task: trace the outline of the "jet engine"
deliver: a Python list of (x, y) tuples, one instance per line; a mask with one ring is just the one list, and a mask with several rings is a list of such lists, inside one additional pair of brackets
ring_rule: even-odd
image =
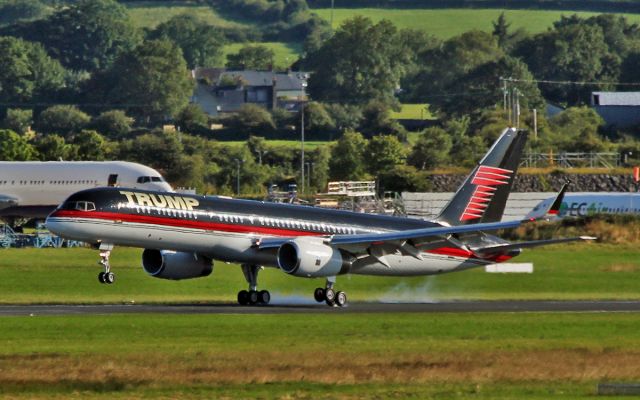
[(312, 238), (304, 237), (291, 240), (281, 245), (278, 250), (277, 255), (277, 264), (283, 271), (291, 275), (303, 277), (327, 277), (347, 273), (351, 267), (352, 261), (350, 256), (341, 252), (341, 251), (325, 244), (321, 238)]
[(210, 275), (213, 269), (213, 264), (211, 259), (194, 253), (186, 252), (178, 252), (165, 250), (145, 249), (142, 255), (142, 265), (145, 272), (154, 277), (163, 279), (178, 280), (202, 277)]

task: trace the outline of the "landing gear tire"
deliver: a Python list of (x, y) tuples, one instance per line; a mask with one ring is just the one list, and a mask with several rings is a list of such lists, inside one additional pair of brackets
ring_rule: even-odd
[(259, 303), (262, 304), (268, 304), (270, 301), (270, 294), (267, 290), (263, 290), (258, 293), (259, 294), (258, 299), (259, 297)]
[(330, 306), (334, 306), (335, 304), (335, 299), (336, 295), (334, 290), (330, 288), (326, 288), (328, 289), (325, 289), (325, 300), (326, 304)]
[(335, 304), (341, 307), (345, 306), (347, 302), (347, 297), (345, 292), (340, 291), (336, 293), (335, 302)]
[(115, 277), (114, 273), (110, 272), (106, 272), (108, 273), (104, 273), (104, 275), (103, 280), (104, 278), (104, 283), (109, 284), (113, 284), (115, 281)]
[(249, 300), (249, 304), (254, 305), (258, 303), (259, 301), (259, 294), (257, 291), (253, 290), (251, 291), (249, 291), (249, 297), (248, 295)]
[(247, 305), (249, 302), (249, 292), (245, 290), (242, 290), (238, 292), (237, 299), (239, 304), (242, 305)]
[(105, 272), (100, 272), (98, 275), (98, 279), (100, 283), (104, 284), (105, 282), (105, 280), (104, 275), (105, 277)]
[(314, 299), (317, 301), (315, 302), (321, 303), (325, 301), (325, 289), (323, 288), (316, 288), (314, 292)]

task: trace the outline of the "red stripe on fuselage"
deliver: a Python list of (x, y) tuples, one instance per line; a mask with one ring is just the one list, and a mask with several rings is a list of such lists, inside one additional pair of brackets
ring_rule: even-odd
[(63, 210), (57, 210), (50, 217), (83, 218), (140, 223), (167, 226), (196, 229), (220, 231), (235, 233), (257, 233), (278, 236), (318, 236), (325, 235), (328, 233), (295, 230), (283, 228), (264, 227), (252, 225), (233, 224), (210, 222), (186, 219), (177, 219), (144, 215), (91, 211), (85, 212), (81, 211)]

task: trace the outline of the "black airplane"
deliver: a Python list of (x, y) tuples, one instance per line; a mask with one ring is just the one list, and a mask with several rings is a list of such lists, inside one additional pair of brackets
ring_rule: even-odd
[(121, 188), (97, 188), (74, 193), (47, 218), (46, 225), (50, 231), (65, 238), (84, 241), (99, 248), (104, 271), (99, 274), (100, 283), (114, 283), (109, 260), (111, 250), (118, 245), (144, 248), (142, 263), (144, 270), (154, 278), (185, 279), (206, 276), (212, 272), (213, 260), (239, 263), (250, 288), (238, 292), (239, 304), (268, 304), (271, 298), (267, 290), (258, 291), (258, 273), (262, 267), (275, 267), (290, 275), (308, 278), (326, 277), (326, 285), (315, 290), (314, 297), (319, 302), (341, 306), (346, 304), (346, 293), (334, 289), (336, 276), (346, 274), (397, 276), (412, 276), (448, 273), (505, 261), (519, 254), (523, 248), (562, 242), (591, 239), (587, 237), (511, 243), (487, 232), (518, 227), (523, 221), (500, 222), (526, 140), (526, 132), (507, 128), (467, 178), (437, 218), (432, 221), (324, 209), (305, 206)]

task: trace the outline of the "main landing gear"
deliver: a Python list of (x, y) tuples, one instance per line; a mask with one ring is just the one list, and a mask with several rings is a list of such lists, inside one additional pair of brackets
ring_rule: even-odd
[(100, 272), (98, 275), (98, 279), (100, 283), (105, 284), (113, 284), (115, 281), (115, 274), (111, 270), (109, 261), (110, 253), (113, 248), (113, 245), (109, 245), (101, 244), (99, 248), (100, 250), (100, 254), (101, 260), (97, 263), (104, 267), (104, 272)]
[(243, 264), (241, 267), (244, 275), (249, 285), (249, 290), (241, 290), (238, 294), (237, 298), (240, 305), (267, 305), (270, 301), (270, 292), (266, 290), (257, 291), (257, 280), (258, 272), (263, 268), (257, 265)]
[(317, 302), (326, 302), (327, 305), (332, 306), (337, 306), (342, 307), (347, 304), (347, 297), (345, 292), (340, 291), (336, 292), (334, 289), (335, 277), (331, 277), (327, 279), (325, 288), (316, 288), (314, 292), (314, 297)]

